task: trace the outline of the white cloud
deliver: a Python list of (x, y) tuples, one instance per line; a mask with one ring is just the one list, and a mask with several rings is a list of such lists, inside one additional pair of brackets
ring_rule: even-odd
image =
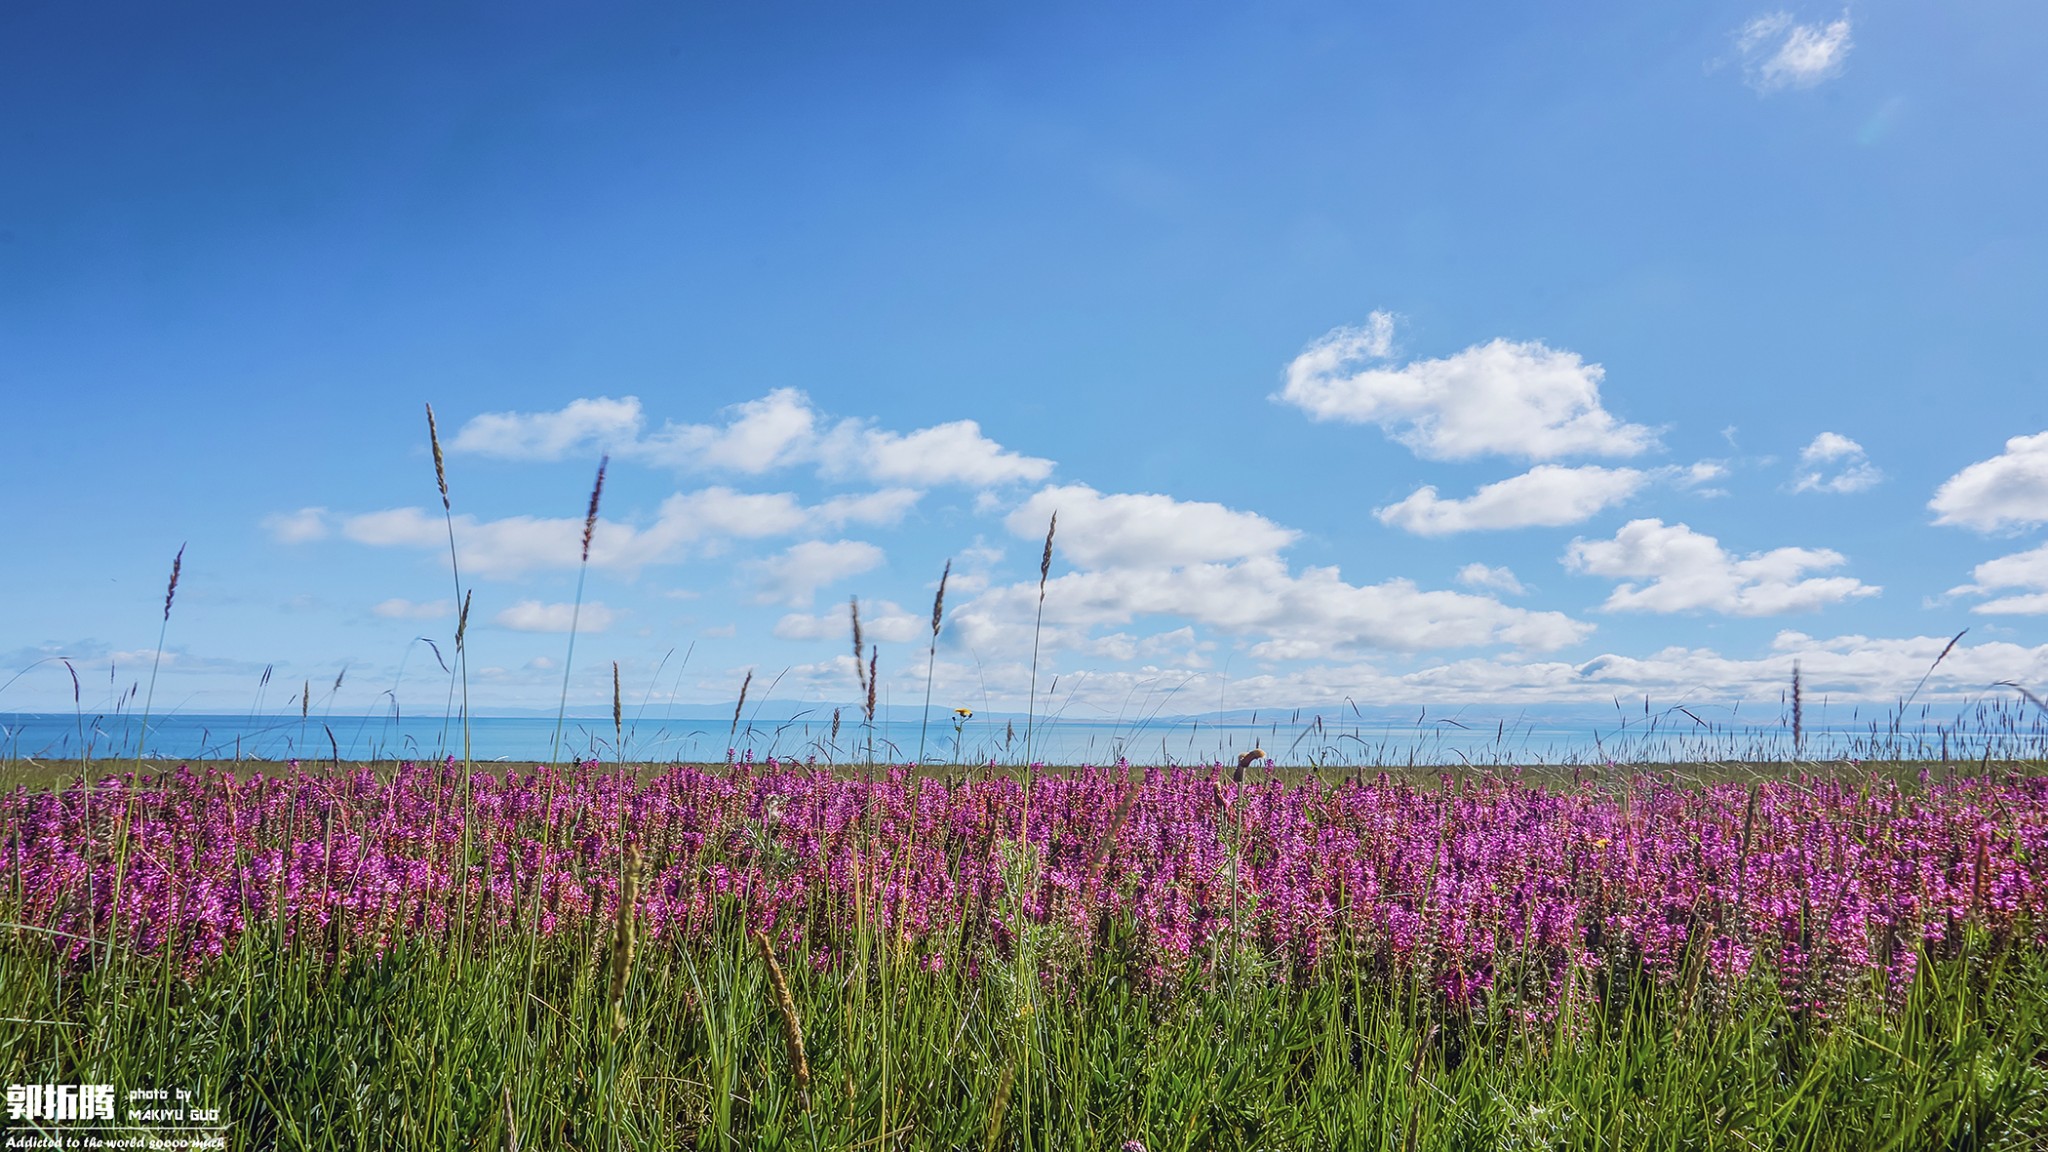
[(371, 610), (372, 614), (380, 618), (391, 619), (427, 620), (446, 618), (455, 614), (455, 604), (449, 600), (438, 600), (427, 602), (414, 602), (401, 598), (391, 598), (374, 605)]
[[(1005, 520), (1010, 531), (1036, 546), (1055, 507), (1060, 515), (1054, 555), (1076, 569), (1052, 579), (1046, 588), (1043, 642), (1049, 648), (1090, 648), (1101, 629), (1123, 629), (1141, 616), (1175, 619), (1245, 637), (1260, 660), (1320, 658), (1339, 653), (1498, 645), (1546, 651), (1577, 643), (1593, 628), (1557, 612), (1533, 612), (1470, 593), (1421, 590), (1405, 579), (1360, 586), (1343, 581), (1336, 568), (1309, 568), (1295, 574), (1278, 554), (1300, 534), (1257, 515), (1212, 503), (1183, 501), (1156, 494), (1106, 494), (1074, 485), (1041, 490)], [(1031, 650), (1040, 595), (1036, 571), (1026, 581), (990, 589), (958, 607), (949, 617), (956, 641), (972, 649), (1002, 658)]]
[(524, 600), (496, 614), (494, 621), (498, 626), (516, 631), (544, 633), (568, 633), (571, 629), (573, 620), (577, 632), (592, 633), (605, 631), (616, 619), (616, 614), (600, 602), (583, 603), (579, 615), (573, 603), (546, 603), (536, 600)]
[[(1580, 662), (1524, 662), (1495, 658), (1471, 658), (1396, 676), (1370, 669), (1327, 667), (1303, 670), (1294, 684), (1261, 685), (1252, 677), (1233, 678), (1232, 691), (1293, 704), (1350, 693), (1384, 702), (1406, 701), (1499, 704), (1513, 702), (1605, 700), (1610, 693), (1653, 693), (1666, 698), (1688, 694), (1770, 700), (1774, 705), (1797, 660), (1807, 692), (1845, 699), (1893, 702), (1911, 690), (1950, 641), (1950, 636), (1874, 637), (1853, 634), (1821, 639), (1794, 631), (1779, 632), (1767, 654), (1748, 658), (1729, 656), (1709, 648), (1669, 647), (1641, 656), (1608, 653)], [(1923, 698), (1979, 692), (2001, 680), (2037, 684), (2048, 678), (2048, 644), (2029, 648), (2005, 642), (1958, 645), (1929, 675)], [(1326, 686), (1319, 695), (1308, 688), (1317, 682)]]
[(1658, 445), (1654, 429), (1620, 421), (1602, 407), (1599, 389), (1605, 370), (1570, 351), (1552, 349), (1539, 342), (1491, 341), (1440, 359), (1412, 361), (1401, 366), (1381, 365), (1390, 350), (1392, 318), (1376, 312), (1368, 329), (1342, 328), (1325, 335), (1288, 364), (1284, 387), (1276, 398), (1299, 407), (1316, 420), (1375, 424), (1422, 458), (1465, 459), (1488, 454), (1543, 460), (1572, 455), (1633, 456)]
[(1761, 15), (1747, 22), (1736, 34), (1736, 49), (1748, 84), (1762, 94), (1789, 88), (1809, 88), (1841, 74), (1852, 46), (1851, 23), (1846, 11), (1841, 18), (1828, 23), (1798, 24), (1789, 12), (1778, 11)]
[(1216, 648), (1214, 642), (1201, 640), (1191, 625), (1171, 630), (1140, 637), (1123, 632), (1098, 637), (1086, 647), (1090, 653), (1115, 662), (1168, 659), (1183, 669), (1205, 668), (1210, 662), (1204, 654)]
[(261, 525), (279, 542), (291, 544), (320, 540), (329, 535), (328, 512), (324, 507), (306, 507), (295, 512), (273, 514), (264, 518)]
[(1396, 504), (1376, 509), (1373, 514), (1383, 523), (1418, 535), (1437, 536), (1476, 530), (1577, 524), (1637, 493), (1652, 477), (1638, 469), (1579, 466), (1539, 465), (1524, 474), (1481, 487), (1473, 496), (1460, 499), (1440, 499), (1434, 486), (1424, 486)]
[(1786, 547), (1738, 558), (1723, 549), (1715, 538), (1696, 532), (1683, 524), (1667, 525), (1655, 518), (1628, 522), (1612, 540), (1575, 539), (1569, 546), (1564, 561), (1571, 570), (1612, 578), (1650, 581), (1644, 586), (1624, 582), (1613, 591), (1603, 606), (1608, 611), (1680, 612), (1700, 610), (1749, 617), (1808, 611), (1854, 598), (1876, 595), (1881, 589), (1851, 577), (1805, 577), (1806, 572), (1840, 567), (1846, 559), (1833, 550)]
[(1083, 567), (1147, 568), (1272, 556), (1295, 541), (1301, 533), (1280, 526), (1255, 513), (1234, 510), (1217, 503), (1184, 501), (1157, 494), (1105, 494), (1079, 484), (1042, 488), (1006, 518), (1006, 527), (1021, 538), (1042, 540), (1053, 512), (1060, 516), (1055, 537), (1055, 556)]
[(1457, 581), (1466, 587), (1496, 591), (1511, 595), (1523, 595), (1527, 590), (1509, 567), (1490, 567), (1482, 563), (1474, 562), (1464, 566), (1457, 574)]
[(2048, 543), (2030, 550), (1998, 558), (1978, 565), (1973, 570), (1973, 583), (1949, 590), (1951, 595), (1991, 595), (1997, 591), (2020, 590), (2022, 594), (1999, 596), (1973, 606), (1972, 613), (1991, 615), (2033, 615), (2048, 614)]
[(667, 423), (651, 431), (639, 398), (580, 398), (551, 413), (488, 413), (471, 419), (451, 441), (450, 449), (511, 459), (554, 460), (571, 454), (610, 451), (615, 457), (689, 471), (719, 471), (753, 475), (800, 464), (812, 464), (827, 476), (865, 478), (876, 483), (993, 485), (1042, 480), (1052, 472), (1053, 462), (1009, 451), (983, 434), (976, 420), (958, 420), (903, 433), (876, 428), (859, 419), (827, 420), (802, 391), (786, 387), (726, 409), (723, 424)]
[(1800, 452), (1802, 468), (1795, 479), (1794, 492), (1815, 491), (1847, 494), (1868, 489), (1883, 480), (1882, 473), (1869, 462), (1862, 446), (1852, 439), (1833, 432), (1822, 432)]
[(770, 392), (766, 397), (728, 407), (731, 418), (722, 426), (668, 423), (635, 446), (632, 454), (653, 463), (696, 470), (728, 470), (754, 474), (815, 458), (817, 415), (802, 392), (784, 387)]
[(1967, 466), (1942, 484), (1928, 504), (1936, 514), (1935, 524), (1959, 525), (1984, 532), (2031, 527), (2048, 522), (2048, 432), (2009, 438), (2002, 454)]
[[(1048, 645), (1078, 647), (1099, 627), (1123, 628), (1141, 616), (1176, 618), (1257, 640), (1252, 651), (1262, 659), (1311, 659), (1376, 650), (1408, 651), (1498, 645), (1545, 652), (1575, 644), (1591, 633), (1592, 626), (1556, 612), (1537, 612), (1507, 606), (1489, 597), (1448, 591), (1426, 591), (1401, 578), (1363, 587), (1344, 582), (1335, 568), (1315, 567), (1295, 574), (1275, 556), (1257, 556), (1235, 562), (1073, 571), (1050, 580), (1044, 605)], [(1029, 651), (1039, 588), (1034, 579), (988, 591), (954, 612), (950, 621), (960, 641), (971, 648)]]
[[(860, 608), (864, 643), (910, 643), (929, 637), (929, 615), (919, 616), (905, 611), (896, 603), (885, 600), (863, 601)], [(816, 615), (797, 613), (785, 615), (774, 625), (773, 634), (778, 639), (808, 641), (837, 640), (849, 645), (845, 671), (850, 682), (853, 678), (850, 650), (851, 640), (851, 621), (848, 606)]]
[(448, 450), (509, 459), (536, 460), (559, 460), (575, 452), (627, 446), (637, 437), (643, 419), (637, 398), (612, 399), (600, 397), (574, 400), (559, 411), (542, 413), (486, 413), (470, 419), (449, 442)]
[[(745, 493), (718, 486), (671, 496), (662, 503), (653, 522), (643, 529), (600, 517), (591, 537), (590, 563), (593, 567), (626, 570), (675, 559), (687, 547), (713, 552), (728, 539), (757, 539), (856, 524), (895, 524), (920, 496), (915, 490), (899, 489), (839, 497), (808, 507), (790, 493)], [(581, 561), (582, 518), (542, 518), (523, 516), (484, 521), (466, 515), (454, 517), (455, 547), (465, 570), (484, 577), (505, 578), (536, 570), (575, 568)], [(351, 540), (371, 546), (446, 549), (448, 529), (441, 518), (415, 506), (349, 516), (341, 520), (341, 532)]]
[(875, 482), (932, 485), (955, 483), (987, 487), (1015, 482), (1041, 482), (1053, 469), (1052, 461), (1011, 452), (982, 434), (976, 420), (959, 420), (903, 434), (843, 423), (826, 444), (823, 462), (828, 473), (863, 475)]
[(778, 555), (749, 565), (757, 584), (757, 599), (765, 603), (782, 603), (794, 606), (809, 605), (817, 590), (845, 578), (875, 569), (884, 562), (884, 550), (870, 543), (850, 540), (830, 542), (813, 540), (796, 544)]

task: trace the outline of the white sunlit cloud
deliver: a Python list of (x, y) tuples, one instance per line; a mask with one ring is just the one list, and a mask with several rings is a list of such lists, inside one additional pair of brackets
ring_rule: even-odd
[[(1052, 511), (1059, 514), (1054, 559), (1074, 569), (1053, 577), (1045, 589), (1045, 639), (1054, 647), (1086, 647), (1105, 629), (1124, 630), (1144, 616), (1176, 620), (1242, 637), (1260, 660), (1316, 659), (1377, 650), (1409, 652), (1441, 648), (1500, 646), (1547, 652), (1579, 642), (1591, 633), (1593, 626), (1560, 613), (1514, 608), (1486, 595), (1420, 588), (1403, 578), (1363, 586), (1346, 582), (1335, 567), (1311, 567), (1295, 573), (1279, 553), (1300, 535), (1251, 512), (1153, 494), (1107, 494), (1077, 485), (1041, 490), (1005, 521), (1014, 536), (1034, 542), (1041, 540)], [(1034, 579), (991, 589), (961, 606), (952, 617), (958, 641), (970, 647), (1011, 652), (1027, 650), (1036, 624), (1040, 585)]]
[[(893, 601), (876, 600), (861, 603), (860, 614), (864, 643), (908, 644), (929, 636), (929, 615), (920, 616), (906, 611)], [(781, 618), (774, 627), (773, 635), (779, 639), (813, 642), (820, 641), (841, 641), (849, 645), (849, 654), (844, 657), (844, 671), (849, 681), (855, 679), (850, 651), (851, 635), (850, 606), (843, 605), (834, 610), (818, 614), (792, 613)]]
[(567, 633), (574, 629), (585, 634), (606, 631), (616, 619), (616, 613), (600, 602), (583, 603), (579, 611), (573, 603), (546, 603), (531, 599), (521, 601), (497, 613), (492, 621), (499, 627), (514, 631), (538, 633)]
[(904, 433), (873, 427), (871, 422), (850, 418), (833, 421), (817, 411), (803, 391), (785, 387), (726, 409), (723, 423), (667, 423), (652, 429), (639, 398), (583, 398), (552, 412), (483, 414), (469, 420), (450, 442), (450, 450), (515, 460), (557, 460), (573, 454), (610, 453), (617, 458), (688, 471), (720, 471), (751, 475), (799, 465), (815, 466), (823, 475), (888, 484), (993, 486), (1044, 480), (1053, 470), (1053, 461), (1012, 452), (982, 433), (976, 420), (956, 420)]
[[(1950, 636), (1876, 637), (1853, 634), (1822, 638), (1791, 630), (1779, 632), (1763, 656), (1736, 656), (1705, 647), (1671, 646), (1640, 656), (1605, 653), (1576, 663), (1475, 657), (1394, 675), (1372, 668), (1322, 666), (1274, 678), (1287, 687), (1266, 688), (1251, 678), (1239, 678), (1238, 687), (1277, 702), (1335, 698), (1339, 693), (1362, 692), (1382, 701), (1505, 703), (1602, 699), (1610, 692), (1654, 693), (1665, 697), (1695, 695), (1774, 700), (1798, 662), (1808, 692), (1834, 694), (1838, 699), (1891, 701), (1911, 691), (1950, 642)], [(2031, 647), (1995, 641), (1957, 645), (1930, 674), (1923, 697), (1979, 692), (2001, 681), (2038, 684), (2048, 679), (2048, 643)]]
[(818, 590), (845, 579), (880, 567), (885, 559), (883, 550), (870, 543), (852, 540), (827, 541), (813, 540), (796, 544), (775, 556), (748, 565), (756, 586), (756, 598), (759, 602), (803, 606), (810, 604)]
[[(1950, 595), (1994, 596), (1971, 607), (1972, 613), (1988, 615), (2048, 615), (2048, 543), (2032, 549), (1978, 564), (1972, 571), (1973, 582), (1950, 590)], [(2018, 594), (1993, 595), (2001, 592)]]
[(1495, 591), (1511, 595), (1523, 595), (1527, 590), (1511, 569), (1505, 566), (1493, 567), (1474, 561), (1462, 567), (1456, 577), (1458, 583), (1470, 588)]
[[(644, 528), (600, 518), (592, 533), (589, 563), (594, 568), (631, 571), (652, 563), (673, 562), (691, 545), (697, 552), (714, 552), (730, 539), (760, 539), (856, 524), (883, 525), (896, 524), (921, 495), (914, 490), (896, 489), (834, 498), (807, 506), (790, 493), (743, 493), (719, 486), (671, 496), (662, 503), (653, 522)], [(481, 521), (467, 515), (454, 517), (456, 548), (465, 570), (488, 578), (508, 578), (539, 570), (576, 568), (581, 562), (584, 519), (519, 516)], [(365, 545), (439, 551), (448, 548), (448, 529), (442, 517), (415, 506), (347, 516), (339, 521), (344, 537)]]
[[(1235, 636), (1261, 661), (1320, 659), (1338, 655), (1497, 646), (1536, 652), (1553, 651), (1585, 640), (1594, 626), (1558, 612), (1511, 607), (1486, 594), (1424, 589), (1403, 578), (1364, 585), (1347, 583), (1333, 566), (1292, 570), (1280, 554), (1300, 533), (1243, 510), (1155, 494), (1103, 493), (1079, 484), (1041, 490), (1006, 518), (1006, 526), (1036, 554), (1053, 511), (1059, 515), (1053, 555), (1059, 572), (1045, 586), (1043, 627), (1039, 623), (1040, 587), (1034, 570), (1026, 581), (996, 585), (951, 600), (940, 646), (973, 652), (987, 676), (1001, 681), (1041, 640), (1046, 651), (1069, 650), (1112, 659), (1176, 657), (1184, 668), (1200, 667), (1214, 642), (1199, 634), (1209, 629)], [(863, 634), (871, 641), (914, 644), (929, 637), (929, 616), (905, 611), (889, 600), (862, 603)], [(791, 614), (777, 622), (773, 635), (785, 640), (834, 641), (850, 635), (845, 609)], [(1135, 625), (1148, 618), (1167, 621), (1166, 630), (1145, 637)], [(1520, 584), (1504, 569), (1490, 580), (1495, 589)], [(969, 550), (991, 558), (993, 549)]]
[(1540, 342), (1490, 341), (1443, 358), (1394, 363), (1391, 359), (1393, 318), (1376, 311), (1366, 327), (1334, 329), (1289, 363), (1278, 399), (1301, 409), (1315, 420), (1374, 424), (1422, 458), (1452, 460), (1497, 455), (1541, 461), (1576, 455), (1635, 456), (1658, 445), (1656, 430), (1620, 420), (1602, 406), (1600, 391), (1605, 369), (1569, 351), (1551, 348)]
[(321, 507), (306, 507), (295, 512), (272, 514), (263, 519), (262, 526), (276, 541), (289, 544), (305, 543), (325, 539), (330, 533), (328, 510)]
[(370, 609), (373, 615), (384, 619), (429, 620), (446, 618), (455, 615), (455, 606), (452, 600), (439, 600), (424, 602), (416, 602), (401, 598), (390, 598), (376, 604)]
[(1833, 432), (1823, 432), (1800, 451), (1800, 467), (1793, 486), (1795, 492), (1853, 493), (1872, 488), (1882, 480), (1882, 474), (1868, 459), (1863, 447), (1854, 440)]
[(1736, 51), (1747, 83), (1761, 94), (1787, 89), (1811, 88), (1842, 73), (1852, 46), (1851, 22), (1846, 12), (1838, 19), (1825, 23), (1800, 24), (1790, 12), (1776, 11), (1754, 17), (1735, 33)]
[(1849, 576), (1821, 577), (1806, 574), (1841, 567), (1847, 559), (1833, 550), (1786, 547), (1739, 557), (1724, 550), (1716, 538), (1695, 531), (1685, 524), (1668, 525), (1656, 518), (1628, 522), (1611, 540), (1574, 539), (1568, 547), (1564, 562), (1571, 571), (1629, 581), (1616, 587), (1602, 606), (1609, 611), (1665, 613), (1707, 611), (1733, 616), (1754, 617), (1808, 611), (1880, 593), (1880, 588)]
[(1927, 506), (1936, 513), (1935, 524), (1963, 526), (1982, 532), (2029, 528), (2048, 522), (2048, 432), (2009, 438), (2001, 455), (1970, 464), (1943, 483)]
[(1388, 526), (1423, 536), (1439, 536), (1471, 531), (1576, 524), (1631, 497), (1649, 482), (1651, 474), (1638, 469), (1579, 466), (1539, 465), (1524, 474), (1483, 486), (1468, 498), (1441, 499), (1435, 486), (1424, 486), (1395, 504), (1375, 509), (1374, 516)]
[(1234, 510), (1217, 503), (1178, 500), (1161, 494), (1102, 494), (1084, 484), (1042, 488), (1006, 517), (1006, 525), (1017, 537), (1042, 539), (1055, 511), (1060, 516), (1055, 540), (1061, 557), (1085, 567), (1163, 567), (1273, 555), (1299, 538), (1300, 532), (1277, 525), (1256, 513)]

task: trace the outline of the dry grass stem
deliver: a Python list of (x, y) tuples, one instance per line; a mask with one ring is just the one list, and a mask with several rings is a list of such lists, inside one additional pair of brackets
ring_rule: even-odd
[(765, 965), (779, 1016), (788, 1057), (797, 1083), (800, 1100), (806, 1112), (809, 1107), (810, 1070), (808, 1064), (800, 1019), (783, 971), (775, 956), (771, 940), (763, 930), (755, 929), (750, 935)]
[(1801, 666), (1795, 659), (1793, 666), (1791, 694), (1791, 712), (1793, 735), (1794, 756), (1797, 757), (1803, 753), (1803, 710)]
[(437, 427), (434, 413), (430, 403), (425, 406), (429, 426), (430, 442), (438, 487), (444, 506), (444, 513), (452, 511), (446, 477), (444, 457), (438, 438)]
[(581, 559), (587, 562), (594, 530), (598, 515), (602, 489), (608, 464), (608, 455), (604, 455), (601, 460), (591, 495), (582, 536)]
[(182, 543), (174, 559), (168, 583), (163, 617), (166, 623), (171, 610), (180, 576), (182, 564), (182, 556), (187, 544)]
[(633, 964), (636, 944), (636, 909), (644, 856), (637, 841), (630, 841), (627, 847), (616, 918), (612, 955), (609, 1003), (612, 1009), (614, 1032), (622, 1032), (625, 1026), (623, 1000)]
[(857, 674), (863, 694), (867, 691), (866, 670), (863, 662), (864, 652), (863, 635), (857, 597), (850, 599), (850, 612), (852, 633), (853, 653)]
[(750, 668), (745, 675), (736, 703), (732, 724), (729, 733), (729, 739), (736, 734), (738, 725), (754, 673), (753, 669)]

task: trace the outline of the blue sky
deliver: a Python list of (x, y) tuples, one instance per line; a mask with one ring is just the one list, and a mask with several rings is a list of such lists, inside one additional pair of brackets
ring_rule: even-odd
[(0, 568), (1, 709), (71, 708), (70, 658), (91, 709), (140, 675), (154, 650), (171, 555), (187, 546), (157, 697), (181, 710), (228, 710), (280, 705), (308, 679), (335, 708), (438, 704), (447, 684), (419, 636), (449, 647), (454, 596), (422, 405), (439, 415), (471, 618), (472, 698), (479, 710), (552, 705), (560, 694), (583, 515), (600, 455), (611, 457), (587, 579), (571, 703), (608, 703), (613, 660), (631, 697), (728, 702), (748, 668), (788, 699), (853, 699), (846, 599), (858, 595), (892, 701), (921, 698), (933, 591), (951, 558), (936, 700), (985, 708), (1023, 705), (1046, 519), (1059, 512), (1040, 663), (1082, 711), (1164, 699), (1175, 709), (1363, 703), (1775, 699), (1796, 658), (1816, 692), (1887, 701), (1909, 690), (1956, 631), (1970, 629), (1927, 690), (1954, 699), (2004, 680), (2048, 684), (2048, 385), (2038, 348), (2048, 275), (2039, 193), (2048, 183), (2048, 12), (2028, 3), (1938, 5), (1316, 5), (740, 6), (213, 8), (13, 4), (0, 14), (0, 361), (10, 562)]

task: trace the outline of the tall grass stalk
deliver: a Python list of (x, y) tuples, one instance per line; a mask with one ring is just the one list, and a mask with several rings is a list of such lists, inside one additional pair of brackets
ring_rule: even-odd
[(1057, 521), (1057, 510), (1051, 516), (1041, 558), (1037, 608), (1034, 629), (1029, 696), (1027, 703), (1027, 719), (1025, 757), (1028, 782), (1030, 765), (1033, 759), (1033, 738), (1035, 723), (1036, 690), (1044, 603)]
[(585, 586), (590, 548), (599, 511), (601, 495), (608, 463), (608, 454), (602, 458), (591, 493), (582, 535), (577, 587), (572, 608), (571, 626), (564, 663), (563, 681), (550, 760), (558, 765), (561, 761), (560, 754), (561, 740), (578, 626), (580, 622), (580, 608)]
[(916, 764), (921, 767), (924, 763), (924, 757), (935, 670), (936, 643), (941, 629), (945, 591), (950, 572), (950, 557), (946, 562), (934, 601), (931, 619), (931, 641), (928, 653), (927, 690), (924, 705), (924, 712), (921, 718), (919, 748)]
[[(160, 667), (162, 651), (167, 635), (167, 627), (181, 573), (183, 553), (187, 545), (182, 542), (173, 562), (167, 586), (159, 637), (153, 659), (141, 724), (137, 739), (134, 769), (135, 781), (139, 786), (153, 702), (153, 692)], [(128, 832), (134, 821), (124, 818), (121, 822), (122, 832), (115, 848), (115, 872), (112, 892), (113, 908), (107, 932), (107, 961), (111, 964), (121, 902), (127, 873), (129, 842)], [(137, 788), (124, 789), (124, 811), (131, 811)]]
[(437, 486), (444, 509), (444, 522), (448, 539), (455, 604), (459, 612), (455, 651), (457, 668), (450, 684), (449, 703), (452, 708), (458, 682), (461, 694), (461, 723), (463, 743), (463, 759), (465, 775), (470, 771), (472, 756), (466, 658), (463, 623), (468, 609), (468, 598), (460, 580), (459, 558), (452, 521), (452, 507), (446, 475), (444, 455), (439, 441), (435, 416), (430, 403), (425, 406)]

